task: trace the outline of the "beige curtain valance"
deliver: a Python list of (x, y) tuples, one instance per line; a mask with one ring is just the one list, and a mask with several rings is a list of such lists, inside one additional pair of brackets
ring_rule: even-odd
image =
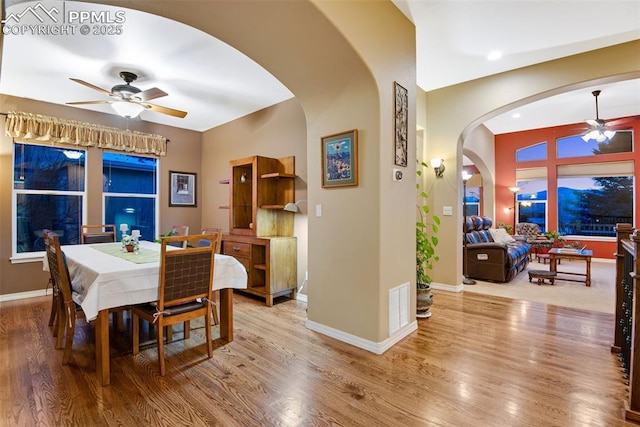
[(8, 136), (26, 142), (61, 144), (88, 147), (92, 147), (145, 154), (153, 154), (159, 156), (166, 155), (167, 139), (160, 135), (150, 134), (64, 119), (22, 112), (8, 112), (7, 117), (5, 131)]

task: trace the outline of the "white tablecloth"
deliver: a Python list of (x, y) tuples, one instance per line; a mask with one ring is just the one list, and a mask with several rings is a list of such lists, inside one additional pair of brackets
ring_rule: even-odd
[[(137, 264), (115, 256), (109, 255), (94, 248), (93, 246), (113, 244), (107, 243), (91, 245), (67, 245), (60, 247), (66, 255), (74, 293), (73, 298), (82, 308), (88, 320), (93, 320), (100, 310), (153, 301), (158, 299), (159, 262)], [(215, 254), (213, 289), (217, 290), (226, 288), (243, 289), (247, 287), (247, 273), (243, 265), (231, 256)], [(161, 244), (143, 241), (140, 244), (140, 251), (153, 251), (160, 252)], [(44, 269), (49, 270), (46, 255), (44, 261)]]

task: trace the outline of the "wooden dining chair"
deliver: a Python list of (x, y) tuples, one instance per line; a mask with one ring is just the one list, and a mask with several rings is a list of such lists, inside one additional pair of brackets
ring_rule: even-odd
[[(164, 327), (202, 317), (205, 321), (206, 340), (208, 359), (213, 356), (210, 315), (211, 317), (212, 285), (214, 270), (216, 235), (203, 235), (195, 236), (185, 235), (185, 236), (162, 237), (160, 273), (159, 278), (159, 292), (157, 302), (138, 305), (132, 307), (133, 317), (132, 321), (133, 329), (133, 355), (139, 354), (140, 325), (138, 319), (140, 318), (154, 324), (157, 334), (157, 341), (160, 376), (165, 376), (164, 339)], [(208, 239), (213, 243), (208, 246), (168, 250), (167, 246), (173, 243), (181, 243), (201, 237)]]
[(100, 224), (96, 225), (81, 225), (81, 244), (106, 243), (116, 242), (116, 229), (114, 224)]
[[(201, 230), (201, 234), (212, 234), (218, 236), (216, 245), (215, 250), (216, 253), (219, 254), (221, 253), (222, 231), (222, 229), (217, 227), (202, 227)], [(206, 246), (207, 244), (206, 240), (203, 240), (201, 237), (198, 244), (202, 244)]]
[[(212, 234), (217, 236), (216, 246), (215, 249), (215, 253), (220, 254), (221, 252), (222, 233), (222, 229), (217, 227), (201, 227), (201, 234)], [(217, 301), (219, 301), (219, 291), (213, 291), (213, 299), (212, 316), (213, 324), (215, 325), (219, 324), (219, 320), (218, 309)], [(202, 238), (198, 241), (198, 245), (205, 245), (209, 244), (207, 240)]]
[[(189, 226), (187, 225), (173, 225), (172, 228), (171, 232), (171, 236), (185, 236), (189, 234)], [(180, 246), (184, 248), (186, 248), (188, 244), (188, 240), (183, 240), (185, 241), (176, 242), (171, 245), (172, 246)]]
[[(81, 308), (72, 298), (72, 291), (71, 282), (64, 254), (60, 247), (59, 238), (55, 233), (50, 232), (45, 236), (46, 242), (48, 266), (54, 281), (60, 290), (60, 294), (58, 298), (58, 333), (57, 337), (56, 348), (64, 347), (63, 360), (62, 364), (68, 364), (71, 356), (71, 352), (75, 331), (76, 322), (78, 318), (85, 318), (84, 313)], [(64, 337), (64, 346), (61, 345)]]

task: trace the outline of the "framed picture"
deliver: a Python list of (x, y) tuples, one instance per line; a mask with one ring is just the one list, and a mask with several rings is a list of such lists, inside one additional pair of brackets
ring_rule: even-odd
[(395, 156), (394, 164), (400, 166), (407, 167), (408, 119), (408, 90), (396, 82), (394, 83), (395, 91), (395, 107), (394, 111), (395, 123)]
[(196, 194), (197, 174), (195, 173), (180, 172), (174, 171), (169, 171), (170, 179), (170, 196), (169, 207), (196, 207), (197, 205)]
[(358, 185), (358, 153), (357, 128), (349, 131), (327, 136), (321, 138), (322, 160), (322, 188), (328, 188)]

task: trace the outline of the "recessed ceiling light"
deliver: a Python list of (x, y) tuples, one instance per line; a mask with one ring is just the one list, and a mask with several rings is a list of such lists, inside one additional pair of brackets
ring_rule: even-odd
[(521, 114), (517, 112), (515, 113), (513, 113), (512, 118), (520, 118), (521, 116)]
[(493, 51), (491, 51), (487, 56), (487, 60), (492, 61), (494, 61), (500, 59), (502, 56), (502, 52), (495, 50)]

